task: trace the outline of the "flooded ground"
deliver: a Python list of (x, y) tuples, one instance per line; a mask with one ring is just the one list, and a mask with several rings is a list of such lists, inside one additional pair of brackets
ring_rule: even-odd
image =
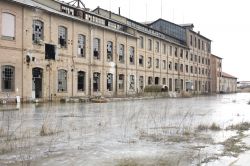
[(85, 104), (32, 104), (22, 105), (20, 110), (9, 110), (14, 106), (1, 106), (0, 117), (0, 165), (51, 165), (55, 166), (70, 165), (80, 165), (84, 166), (93, 165), (119, 165), (195, 165), (248, 165), (250, 156), (250, 133), (248, 130), (250, 127), (250, 106), (248, 103), (250, 99), (250, 93), (238, 93), (240, 94), (221, 95), (202, 97), (175, 99), (161, 99), (129, 101), (114, 102), (98, 104), (91, 103)]

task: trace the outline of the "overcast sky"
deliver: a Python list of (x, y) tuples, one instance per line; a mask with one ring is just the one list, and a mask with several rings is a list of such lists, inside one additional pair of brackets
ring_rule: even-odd
[[(249, 18), (250, 14), (249, 4), (249, 0), (82, 0), (87, 8), (94, 9), (98, 6), (116, 13), (118, 13), (118, 7), (121, 7), (121, 15), (132, 19), (139, 22), (152, 21), (161, 17), (166, 20), (179, 24), (186, 23), (193, 23), (195, 32), (200, 31), (201, 34), (212, 40), (212, 53), (223, 58), (223, 71), (235, 76), (239, 78), (239, 80), (250, 80), (250, 57), (248, 49), (250, 46), (250, 22)], [(64, 0), (66, 3), (72, 0)]]

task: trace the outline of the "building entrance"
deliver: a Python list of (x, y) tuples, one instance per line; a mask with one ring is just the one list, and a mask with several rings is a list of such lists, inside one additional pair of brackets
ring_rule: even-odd
[(35, 98), (42, 98), (42, 81), (43, 73), (43, 69), (39, 68), (33, 68), (32, 73), (32, 97)]

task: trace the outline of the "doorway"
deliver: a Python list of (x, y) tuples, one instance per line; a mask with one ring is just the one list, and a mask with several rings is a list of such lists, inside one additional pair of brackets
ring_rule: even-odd
[(43, 73), (43, 69), (39, 68), (33, 68), (32, 73), (32, 97), (35, 98), (42, 98), (42, 83)]

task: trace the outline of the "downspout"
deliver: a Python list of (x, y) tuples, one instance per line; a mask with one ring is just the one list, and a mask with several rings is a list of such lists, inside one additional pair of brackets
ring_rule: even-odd
[(24, 73), (24, 56), (25, 58), (24, 53), (24, 5), (22, 8), (22, 76), (21, 74), (22, 78), (22, 93), (21, 91), (22, 95), (21, 93), (22, 99), (22, 103), (24, 100), (24, 77), (23, 79)]
[[(74, 97), (74, 71), (75, 67), (74, 56), (74, 42), (75, 41), (71, 40), (72, 48), (72, 56), (71, 54), (72, 60), (72, 66), (71, 68), (72, 80), (71, 84), (72, 82), (71, 92), (72, 90), (72, 97)], [(74, 38), (74, 21), (72, 21), (72, 38)]]

